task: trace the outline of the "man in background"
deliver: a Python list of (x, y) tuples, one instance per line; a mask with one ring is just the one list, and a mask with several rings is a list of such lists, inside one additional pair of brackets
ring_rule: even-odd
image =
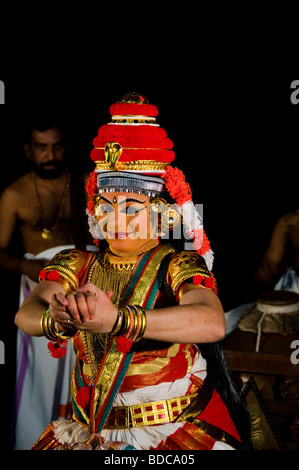
[[(83, 249), (91, 242), (86, 219), (74, 220), (72, 214), (85, 214), (80, 210), (70, 210), (73, 205), (82, 205), (82, 195), (85, 191), (86, 176), (72, 174), (72, 165), (68, 165), (68, 144), (61, 126), (55, 122), (38, 122), (28, 133), (24, 149), (29, 166), (29, 171), (4, 189), (0, 198), (0, 267), (3, 272), (17, 273), (21, 276), (20, 305), (35, 286), (40, 272), (48, 261), (59, 251), (66, 248), (75, 247)], [(17, 329), (17, 360), (15, 402), (14, 407), (15, 420), (14, 445), (15, 449), (30, 449), (51, 418), (63, 418), (68, 416), (70, 374), (73, 366), (73, 351), (69, 347), (65, 357), (59, 361), (51, 357), (44, 338), (30, 337)], [(12, 244), (15, 236), (19, 237), (22, 247)], [(13, 322), (13, 311), (10, 320)]]

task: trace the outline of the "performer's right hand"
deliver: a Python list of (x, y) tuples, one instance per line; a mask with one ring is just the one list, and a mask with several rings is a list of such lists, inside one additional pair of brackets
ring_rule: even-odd
[(67, 296), (61, 293), (57, 294), (53, 294), (51, 301), (49, 304), (49, 309), (50, 315), (56, 323), (58, 327), (58, 330), (63, 331), (72, 330), (75, 328), (69, 324), (73, 318), (71, 314), (68, 310), (69, 300), (68, 302)]

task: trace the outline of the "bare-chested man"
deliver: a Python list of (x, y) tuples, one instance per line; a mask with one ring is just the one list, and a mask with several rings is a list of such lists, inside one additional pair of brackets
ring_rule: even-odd
[[(84, 201), (84, 175), (75, 175), (66, 168), (67, 143), (63, 135), (61, 128), (51, 123), (42, 127), (33, 129), (24, 147), (25, 152), (31, 167), (30, 171), (15, 181), (2, 192), (0, 199), (0, 268), (21, 273), (20, 304), (35, 286), (40, 272), (48, 261), (59, 251), (66, 248), (78, 246), (78, 240), (85, 245), (93, 241), (85, 236), (88, 232), (87, 217), (77, 203), (80, 199)], [(54, 359), (50, 356), (47, 346), (47, 342), (40, 338), (30, 337), (17, 329), (17, 361), (15, 409), (15, 449), (29, 449), (52, 417), (66, 417), (69, 400), (69, 386), (74, 354), (70, 347), (62, 362)], [(15, 230), (20, 230), (25, 254), (20, 258), (13, 252), (10, 245)], [(71, 215), (82, 214), (84, 218), (74, 221)], [(71, 205), (77, 206), (72, 212)]]
[(299, 272), (299, 209), (294, 212), (284, 215), (278, 219), (271, 236), (270, 242), (256, 275), (256, 280), (266, 287), (272, 288), (281, 276), (289, 270), (292, 270), (293, 277), (298, 276)]
[(4, 190), (0, 199), (0, 267), (26, 274), (33, 280), (37, 281), (39, 272), (44, 266), (43, 260), (32, 260), (24, 258), (20, 259), (7, 251), (14, 231), (18, 226), (21, 232), (25, 252), (35, 255), (53, 247), (73, 243), (73, 237), (70, 224), (70, 175), (65, 165), (67, 144), (63, 137), (61, 130), (57, 126), (42, 131), (34, 129), (31, 134), (29, 142), (25, 144), (25, 152), (33, 170), (21, 177)]

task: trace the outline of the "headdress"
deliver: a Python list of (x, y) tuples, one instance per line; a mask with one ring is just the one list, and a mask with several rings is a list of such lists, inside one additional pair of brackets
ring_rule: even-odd
[(94, 197), (104, 192), (133, 192), (146, 195), (152, 198), (158, 198), (165, 189), (174, 201), (177, 210), (181, 216), (188, 236), (193, 240), (193, 249), (205, 259), (209, 270), (213, 266), (213, 253), (210, 247), (209, 241), (203, 229), (202, 220), (192, 201), (192, 193), (183, 173), (178, 169), (170, 166), (175, 157), (172, 141), (168, 138), (164, 129), (157, 124), (156, 119), (159, 110), (139, 93), (129, 93), (110, 107), (111, 122), (100, 127), (97, 136), (93, 142), (94, 147), (90, 155), (95, 164), (95, 170), (91, 173), (87, 186), (89, 196), (87, 213), (89, 217), (90, 230), (95, 239), (99, 238), (98, 233), (99, 228), (95, 216)]

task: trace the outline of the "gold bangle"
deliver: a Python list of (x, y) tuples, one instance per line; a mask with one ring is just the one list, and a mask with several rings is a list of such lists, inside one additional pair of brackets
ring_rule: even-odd
[(74, 337), (76, 334), (78, 330), (74, 330), (74, 332), (69, 334), (64, 334), (64, 332), (59, 332), (55, 327), (56, 336), (56, 340), (60, 340), (65, 341), (70, 339)]
[(128, 332), (130, 325), (130, 313), (126, 306), (124, 306), (122, 307), (124, 314), (124, 321), (122, 325), (122, 330), (120, 334), (122, 336), (126, 336)]
[(124, 336), (129, 339), (132, 339), (133, 342), (137, 342), (143, 337), (146, 327), (146, 317), (145, 310), (141, 306), (135, 305), (125, 305), (120, 307), (119, 312), (119, 316), (112, 332), (113, 334), (117, 334), (119, 336)]
[(47, 313), (48, 313), (48, 309), (44, 311), (40, 319), (40, 327), (43, 337), (44, 335), (44, 319)]
[(140, 306), (135, 306), (139, 309), (140, 317), (140, 329), (138, 334), (134, 340), (134, 342), (136, 342), (140, 340), (143, 336), (145, 331), (147, 322), (145, 310)]
[(131, 339), (132, 339), (131, 337), (133, 336), (135, 324), (136, 317), (134, 309), (133, 310), (132, 306), (126, 305), (126, 308), (129, 313), (128, 318), (129, 316), (128, 329), (126, 333), (126, 338)]
[(44, 336), (51, 341), (56, 340), (55, 332), (53, 329), (53, 321), (49, 314), (49, 309), (46, 309), (43, 314), (40, 321), (41, 330)]
[(56, 332), (55, 323), (51, 317), (50, 318), (50, 314), (47, 318), (47, 322), (46, 324), (49, 335), (55, 339), (56, 337)]
[(112, 335), (116, 335), (119, 331), (121, 327), (123, 319), (124, 314), (122, 309), (119, 309), (118, 312), (118, 316), (114, 326), (110, 334)]
[[(116, 332), (118, 336), (126, 336), (128, 333), (130, 327), (131, 321), (131, 317), (130, 312), (126, 305), (119, 307), (119, 316), (118, 321), (116, 326), (117, 330), (117, 332)], [(115, 332), (115, 330), (112, 331)]]
[(135, 311), (136, 312), (134, 329), (132, 333), (132, 340), (133, 342), (136, 341), (139, 336), (142, 322), (141, 314), (139, 309), (138, 306), (134, 305), (132, 305), (132, 307)]
[(65, 332), (61, 332), (57, 329), (56, 324), (56, 322), (52, 319), (51, 319), (53, 323), (52, 324), (54, 332), (54, 334), (56, 338), (56, 340), (60, 340), (65, 341), (70, 339), (74, 337), (78, 331), (79, 330), (74, 330), (68, 334), (63, 333)]
[(49, 314), (49, 309), (46, 309), (42, 315), (41, 317), (40, 324), (42, 333), (45, 337), (51, 341), (63, 341), (71, 339), (77, 332), (77, 330), (74, 330), (73, 334), (66, 335), (61, 332), (61, 334), (57, 329), (55, 323), (55, 322)]

